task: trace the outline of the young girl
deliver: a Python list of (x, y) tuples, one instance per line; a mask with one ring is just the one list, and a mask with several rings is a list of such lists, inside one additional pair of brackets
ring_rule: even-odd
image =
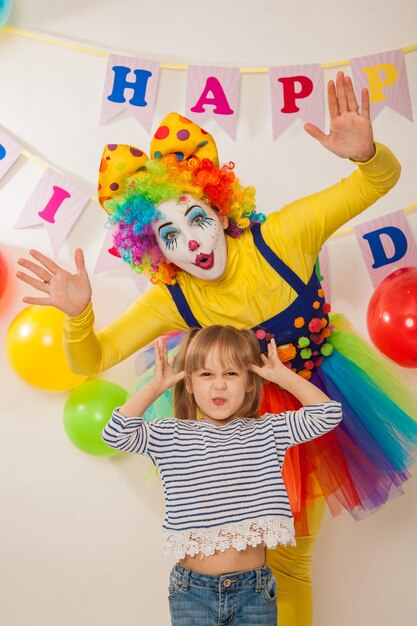
[[(283, 365), (279, 359), (273, 338), (268, 345), (267, 357), (261, 353), (254, 332), (219, 325), (189, 331), (180, 348), (177, 371), (168, 360), (166, 345), (160, 340), (156, 343), (154, 376), (145, 386), (114, 413), (104, 430), (103, 439), (110, 446), (125, 451), (147, 454), (160, 471), (164, 487), (166, 506), (164, 525), (166, 554), (174, 554), (180, 561), (171, 571), (169, 596), (172, 626), (204, 626), (228, 624), (243, 626), (277, 626), (276, 583), (271, 570), (265, 566), (265, 547), (295, 544), (293, 519), (282, 475), (282, 467), (286, 450), (290, 447), (320, 436), (338, 425), (342, 416), (340, 403), (331, 401), (321, 390)], [(304, 405), (300, 410), (259, 416), (262, 379), (275, 383), (292, 393)], [(151, 403), (174, 384), (175, 418), (157, 419), (146, 424), (140, 417)]]

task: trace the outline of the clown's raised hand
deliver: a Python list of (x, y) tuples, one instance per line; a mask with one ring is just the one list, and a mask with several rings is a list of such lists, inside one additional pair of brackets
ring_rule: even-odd
[(43, 297), (24, 297), (22, 301), (28, 304), (54, 306), (70, 316), (76, 316), (82, 313), (90, 301), (91, 297), (91, 288), (89, 278), (85, 266), (83, 253), (81, 249), (76, 249), (75, 256), (76, 273), (72, 274), (38, 251), (30, 249), (30, 254), (36, 263), (31, 260), (24, 258), (18, 260), (19, 265), (30, 272), (30, 274), (19, 271), (16, 275), (19, 279), (36, 289)]
[(326, 134), (313, 124), (307, 123), (304, 127), (307, 133), (316, 139), (328, 150), (340, 157), (364, 162), (373, 157), (375, 151), (370, 113), (369, 93), (367, 89), (362, 90), (360, 107), (358, 103), (351, 78), (338, 71), (336, 82), (328, 81), (328, 106), (330, 118), (330, 133)]

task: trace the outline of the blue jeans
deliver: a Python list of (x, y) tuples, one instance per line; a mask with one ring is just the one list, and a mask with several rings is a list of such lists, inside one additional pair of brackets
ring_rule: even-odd
[(216, 576), (203, 574), (175, 565), (170, 573), (169, 600), (172, 626), (276, 626), (277, 620), (276, 582), (272, 571), (267, 566), (256, 569)]

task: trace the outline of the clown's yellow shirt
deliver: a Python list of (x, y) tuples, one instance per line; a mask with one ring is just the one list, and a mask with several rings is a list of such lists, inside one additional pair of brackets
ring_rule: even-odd
[[(337, 229), (370, 206), (394, 186), (400, 175), (400, 164), (388, 148), (377, 143), (374, 158), (365, 163), (357, 163), (358, 167), (352, 174), (335, 185), (286, 205), (280, 210), (269, 215), (261, 228), (263, 237), (270, 248), (306, 283), (312, 274), (317, 256), (323, 244)], [(202, 327), (214, 324), (229, 324), (239, 328), (252, 328), (287, 308), (298, 295), (269, 265), (254, 245), (252, 235), (249, 230), (234, 240), (227, 236), (227, 259), (225, 272), (219, 280), (205, 281), (182, 271), (178, 271), (178, 282), (196, 319)], [(173, 330), (184, 330), (188, 328), (165, 285), (157, 284), (149, 289), (123, 314), (104, 329), (96, 333), (94, 329), (94, 315), (91, 303), (80, 316), (64, 318), (64, 344), (69, 364), (74, 372), (91, 375), (111, 367), (143, 347), (159, 336)]]

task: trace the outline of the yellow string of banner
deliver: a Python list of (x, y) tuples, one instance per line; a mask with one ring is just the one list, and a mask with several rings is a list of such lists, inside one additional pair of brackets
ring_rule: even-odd
[[(112, 53), (105, 51), (83, 46), (62, 40), (47, 36), (22, 30), (14, 27), (4, 26), (2, 31), (12, 35), (28, 38), (47, 44), (72, 50), (80, 53), (106, 57)], [(239, 71), (243, 74), (250, 74), (269, 73), (269, 67), (242, 67)], [(346, 59), (332, 62), (321, 63), (321, 67), (324, 69), (346, 66), (350, 64), (350, 60)], [(185, 64), (160, 63), (161, 69), (178, 70), (188, 70), (189, 66)], [(417, 51), (417, 44), (402, 48), (402, 52), (405, 54)]]

